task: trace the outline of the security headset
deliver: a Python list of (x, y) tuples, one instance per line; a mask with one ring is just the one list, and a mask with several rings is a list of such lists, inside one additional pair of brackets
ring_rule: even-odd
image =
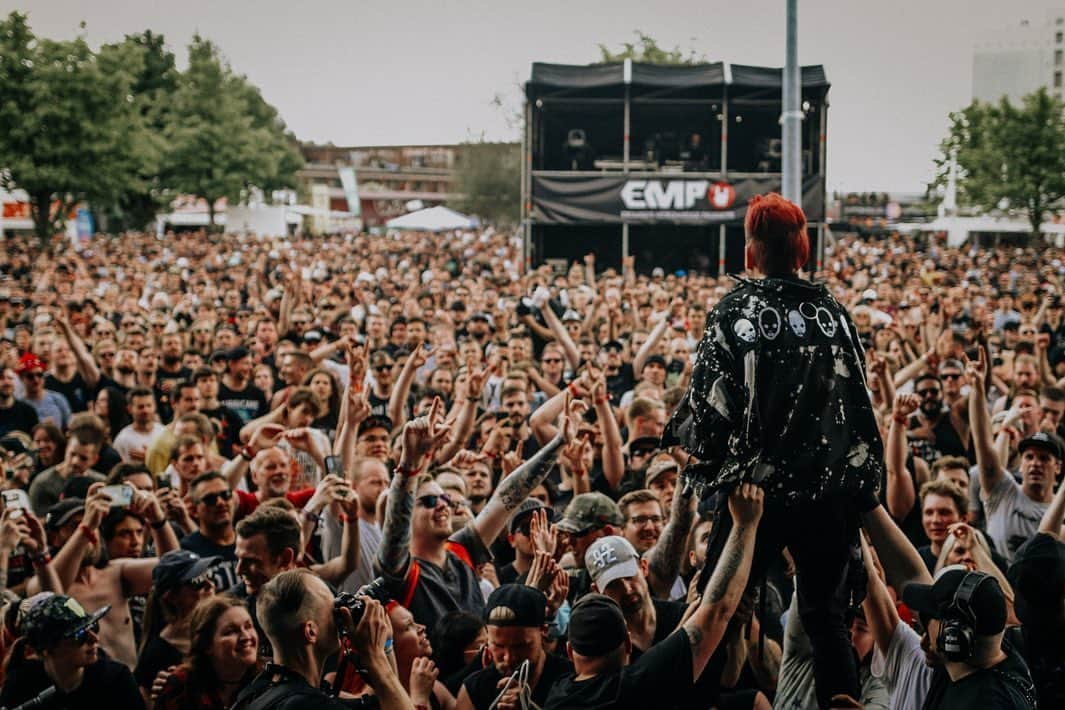
[(950, 605), (943, 616), (939, 633), (937, 637), (937, 649), (941, 651), (946, 659), (953, 662), (966, 662), (973, 656), (976, 619), (971, 607), (972, 601), (980, 586), (992, 578), (990, 575), (969, 571), (964, 577), (956, 590)]

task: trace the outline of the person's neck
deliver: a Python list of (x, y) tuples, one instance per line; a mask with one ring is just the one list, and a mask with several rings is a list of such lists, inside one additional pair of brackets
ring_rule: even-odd
[(930, 544), (929, 546), (930, 550), (936, 558), (938, 558), (942, 549), (942, 541), (937, 542), (937, 541), (930, 540)]
[[(306, 645), (300, 648), (293, 649), (292, 655), (288, 656), (278, 653), (277, 664), (283, 666), (290, 671), (302, 676), (311, 687), (318, 688), (320, 681), (324, 658), (318, 658), (312, 646)], [(275, 653), (281, 651), (281, 649), (275, 649)]]
[(647, 650), (652, 644), (656, 628), (656, 613), (650, 597), (646, 596), (641, 607), (631, 618), (627, 620), (630, 633), (633, 639), (633, 643), (642, 650)]
[(227, 545), (235, 543), (235, 532), (233, 526), (227, 523), (225, 526), (211, 526), (201, 525), (201, 532), (207, 539), (219, 545)]
[(70, 365), (63, 365), (55, 364), (53, 367), (52, 375), (58, 380), (62, 382), (67, 382), (74, 378), (75, 371), (74, 367)]
[(150, 433), (154, 428), (154, 420), (150, 420), (145, 422), (141, 422), (133, 421), (133, 428), (136, 432), (144, 434)]
[(223, 376), (223, 383), (228, 388), (235, 391), (241, 391), (247, 387), (250, 377), (239, 377), (235, 375), (227, 374)]
[(434, 537), (420, 536), (412, 536), (411, 547), (411, 552), (412, 556), (421, 558), (430, 561), (438, 566), (443, 567), (446, 563), (447, 556), (446, 539), (439, 539)]
[(376, 508), (368, 510), (360, 505), (358, 512), (359, 519), (370, 524), (377, 524)]
[(513, 563), (513, 567), (519, 576), (527, 573), (531, 567), (533, 556), (529, 554), (525, 553), (520, 550), (516, 550), (515, 559)]
[(992, 667), (1000, 663), (1007, 658), (1006, 653), (999, 648), (994, 655), (981, 661), (974, 660), (967, 662), (955, 662), (947, 661), (944, 665), (953, 683), (969, 676)]
[(13, 406), (15, 402), (15, 398), (13, 393), (9, 395), (0, 394), (0, 408), (9, 408)]
[(387, 398), (391, 396), (392, 387), (393, 387), (392, 383), (384, 384), (380, 382), (375, 382), (373, 388), (374, 394), (380, 398)]
[(1025, 484), (1021, 486), (1023, 492), (1032, 502), (1043, 504), (1049, 504), (1053, 499), (1053, 489), (1049, 487), (1038, 485)]
[(152, 388), (155, 386), (157, 375), (157, 371), (143, 371), (137, 373), (137, 381), (139, 385)]
[(536, 687), (542, 674), (546, 661), (546, 653), (542, 648), (535, 663), (530, 664), (531, 666), (528, 684), (529, 688), (532, 689)]
[(214, 410), (220, 408), (220, 403), (216, 396), (215, 398), (203, 401), (203, 409), (208, 410)]
[(79, 666), (71, 667), (58, 666), (51, 659), (47, 658), (44, 661), (44, 667), (47, 674), (54, 683), (57, 689), (63, 693), (68, 694), (78, 689), (82, 683), (84, 676), (84, 668)]

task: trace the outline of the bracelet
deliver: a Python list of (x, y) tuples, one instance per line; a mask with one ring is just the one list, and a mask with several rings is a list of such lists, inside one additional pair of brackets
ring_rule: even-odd
[(420, 472), (420, 467), (406, 468), (401, 466), (397, 466), (394, 470), (395, 474), (403, 478), (409, 478), (416, 475)]
[(91, 529), (83, 523), (79, 524), (78, 528), (91, 544), (98, 544), (98, 537), (95, 531)]
[(348, 515), (342, 512), (338, 514), (338, 518), (341, 523), (347, 524), (349, 520)]
[(482, 453), (484, 454), (483, 455), (490, 460), (494, 460), (498, 458), (498, 454), (495, 452), (490, 451), (486, 451)]
[(255, 457), (256, 453), (251, 449), (250, 445), (246, 445), (239, 451), (239, 456), (250, 462)]
[(309, 509), (305, 508), (301, 511), (302, 515), (307, 521), (317, 523), (321, 521), (321, 516), (315, 513)]
[(159, 521), (150, 524), (150, 527), (154, 530), (161, 530), (167, 524), (167, 520), (164, 518)]
[(893, 413), (892, 417), (895, 422), (899, 424), (904, 425), (908, 424), (908, 418), (906, 415), (902, 415), (897, 413)]
[(30, 557), (31, 564), (35, 567), (46, 565), (51, 562), (52, 558), (50, 554), (46, 552), (44, 552), (29, 556)]
[(574, 382), (570, 382), (567, 386), (568, 391), (572, 396), (576, 398), (580, 398), (581, 396)]
[(602, 404), (608, 402), (608, 397), (604, 396), (600, 397), (598, 397), (594, 400), (596, 404)]
[(385, 653), (389, 653), (393, 651), (394, 641), (392, 637), (387, 638), (383, 648)]

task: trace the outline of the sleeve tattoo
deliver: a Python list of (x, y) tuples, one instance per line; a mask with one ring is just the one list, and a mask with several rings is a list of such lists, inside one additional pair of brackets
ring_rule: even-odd
[(511, 511), (518, 507), (541, 482), (545, 479), (555, 463), (563, 442), (561, 434), (557, 435), (532, 457), (516, 469), (500, 483), (495, 495), (507, 511)]
[(377, 565), (383, 573), (393, 576), (404, 576), (409, 565), (410, 555), (409, 549), (411, 520), (414, 504), (413, 493), (407, 489), (407, 479), (399, 475), (394, 475), (389, 493), (382, 533), (382, 540), (378, 550)]
[(730, 585), (742, 564), (745, 552), (742, 539), (747, 531), (745, 526), (739, 526), (732, 529), (727, 540), (721, 557), (714, 571), (703, 598), (702, 605), (719, 604), (724, 598)]

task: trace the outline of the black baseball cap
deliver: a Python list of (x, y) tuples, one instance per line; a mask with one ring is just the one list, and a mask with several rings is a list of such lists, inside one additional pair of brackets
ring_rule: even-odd
[(664, 369), (667, 367), (667, 363), (665, 359), (662, 355), (655, 354), (647, 357), (644, 363), (644, 367), (651, 364), (657, 364)]
[(218, 556), (201, 557), (197, 554), (187, 550), (174, 550), (162, 555), (152, 573), (153, 587), (158, 595), (175, 588), (182, 584), (195, 582), (201, 577), (205, 577), (208, 571), (222, 559)]
[(649, 436), (635, 438), (629, 445), (629, 451), (630, 455), (640, 453), (647, 454), (660, 449), (661, 440), (657, 437)]
[(624, 643), (628, 634), (626, 622), (620, 606), (611, 598), (601, 594), (591, 593), (582, 597), (572, 609), (569, 625), (569, 643), (573, 651), (585, 657), (601, 657), (615, 650)]
[(548, 522), (554, 522), (555, 516), (553, 508), (544, 505), (539, 499), (533, 498), (528, 498), (521, 503), (514, 511), (511, 515), (508, 522), (508, 532), (513, 534), (520, 524), (529, 518), (535, 511), (542, 510), (546, 512)]
[(624, 344), (617, 340), (611, 340), (602, 345), (602, 349), (605, 351), (611, 351), (622, 352), (624, 349)]
[(968, 606), (968, 612), (972, 618), (966, 620), (971, 622), (975, 633), (984, 636), (992, 636), (1005, 630), (1007, 615), (1006, 600), (998, 581), (992, 576), (982, 572), (972, 571), (961, 565), (952, 565), (942, 569), (937, 575), (933, 584), (910, 584), (903, 589), (903, 601), (911, 609), (928, 618), (938, 619), (953, 618), (965, 618), (965, 610), (956, 608), (955, 600), (958, 590), (964, 579), (970, 575), (977, 575), (982, 579), (972, 594)]
[(250, 351), (245, 346), (237, 346), (227, 351), (225, 359), (228, 361), (233, 361), (242, 359), (251, 355)]
[(484, 623), (496, 626), (538, 628), (545, 624), (545, 613), (547, 601), (545, 595), (537, 589), (523, 584), (504, 584), (494, 590), (487, 599), (484, 614)]
[(45, 517), (44, 526), (47, 529), (54, 530), (68, 523), (76, 514), (84, 512), (85, 503), (84, 499), (72, 497), (64, 499), (58, 502), (49, 509)]
[(22, 633), (31, 647), (37, 650), (52, 648), (60, 640), (73, 637), (79, 632), (91, 626), (110, 611), (111, 605), (106, 605), (91, 614), (87, 613), (77, 600), (65, 595), (54, 595), (36, 602), (27, 612), (21, 626)]
[(1040, 431), (1022, 440), (1018, 446), (1018, 453), (1022, 453), (1029, 448), (1037, 447), (1045, 449), (1060, 461), (1064, 458), (1063, 453), (1063, 445), (1061, 440), (1056, 434)]
[(1065, 544), (1049, 534), (1040, 533), (1033, 536), (1019, 548), (1007, 576), (1015, 594), (1014, 607), (1022, 624), (1030, 625), (1045, 622), (1045, 610), (1058, 607), (1065, 596)]

